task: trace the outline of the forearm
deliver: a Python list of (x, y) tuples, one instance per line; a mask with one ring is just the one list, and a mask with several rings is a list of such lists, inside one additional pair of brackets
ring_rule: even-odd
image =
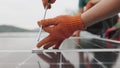
[(103, 20), (110, 17), (115, 15), (120, 12), (120, 0), (101, 0), (100, 2), (87, 11), (83, 13), (81, 17), (82, 17), (83, 21), (84, 22), (86, 27), (91, 26), (89, 25), (95, 24), (95, 23)]

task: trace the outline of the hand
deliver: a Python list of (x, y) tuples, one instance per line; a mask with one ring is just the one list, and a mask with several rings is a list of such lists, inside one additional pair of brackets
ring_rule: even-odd
[(47, 37), (38, 43), (37, 46), (38, 48), (42, 46), (44, 46), (45, 49), (50, 48), (48, 47), (54, 46), (55, 49), (58, 49), (60, 45), (65, 39), (70, 37), (73, 33), (74, 31), (84, 29), (84, 27), (85, 29), (84, 24), (81, 19), (81, 15), (79, 14), (80, 15), (72, 16), (65, 15), (61, 16), (57, 16), (59, 17), (43, 20), (38, 22), (38, 25), (41, 26), (42, 25), (44, 30), (49, 33), (51, 33), (47, 36), (49, 37)]
[(95, 5), (90, 1), (89, 1), (86, 6), (85, 11), (86, 11)]
[[(61, 68), (69, 68), (67, 67), (72, 68), (74, 68), (74, 66), (67, 60), (65, 58), (60, 52), (54, 53), (49, 52), (47, 53), (45, 54), (47, 55), (43, 54), (37, 54), (38, 56), (46, 62), (50, 64), (50, 68), (59, 68), (59, 64), (57, 64), (62, 62), (64, 64), (60, 65), (63, 67)], [(59, 61), (62, 60), (61, 62)]]
[(86, 11), (92, 7), (100, 1), (102, 0), (91, 0), (87, 3), (86, 7), (85, 11)]
[(55, 3), (56, 0), (50, 0), (50, 3), (49, 5), (48, 2), (49, 0), (42, 0), (44, 8), (46, 8), (46, 6), (49, 6), (47, 8), (50, 9), (51, 8), (51, 4)]

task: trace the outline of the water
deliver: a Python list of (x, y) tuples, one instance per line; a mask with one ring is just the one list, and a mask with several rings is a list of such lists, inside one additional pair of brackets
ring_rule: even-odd
[[(24, 32), (26, 33), (22, 32), (24, 33), (0, 33), (0, 50), (30, 50), (36, 47), (37, 41), (37, 34), (39, 33), (28, 33)], [(41, 37), (42, 37), (43, 39), (44, 35), (43, 33)]]

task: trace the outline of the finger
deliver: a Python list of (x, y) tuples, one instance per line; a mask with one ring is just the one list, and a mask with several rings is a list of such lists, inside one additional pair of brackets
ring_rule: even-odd
[(49, 36), (40, 41), (37, 45), (38, 49), (39, 48), (44, 45), (48, 43), (52, 40), (50, 34)]
[(51, 42), (47, 44), (44, 46), (44, 49), (47, 49), (55, 44), (55, 42)]
[(63, 41), (62, 39), (61, 41), (57, 42), (57, 43), (54, 48), (55, 49), (59, 49), (60, 46)]
[(41, 20), (37, 22), (38, 26), (40, 27), (42, 25)]
[(57, 28), (55, 27), (47, 27), (43, 28), (45, 32), (51, 33)]
[(56, 25), (57, 23), (57, 22), (56, 18), (49, 18), (51, 19), (47, 19), (39, 21), (38, 22), (39, 27), (41, 25), (44, 27), (52, 25)]
[(52, 59), (44, 54), (37, 54), (38, 56), (48, 63), (52, 63)]

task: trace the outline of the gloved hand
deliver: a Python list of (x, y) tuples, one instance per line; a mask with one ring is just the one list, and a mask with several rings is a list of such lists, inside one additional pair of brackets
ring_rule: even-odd
[(37, 46), (38, 48), (42, 46), (44, 46), (45, 49), (50, 48), (48, 47), (54, 46), (54, 49), (58, 49), (60, 45), (65, 39), (70, 37), (73, 33), (74, 31), (84, 29), (85, 27), (85, 26), (82, 20), (81, 19), (81, 14), (79, 14), (75, 16), (63, 15), (53, 18), (44, 20), (38, 22), (38, 25), (41, 26), (42, 25), (44, 30), (49, 33), (51, 34), (47, 35), (49, 36), (45, 38), (37, 44)]
[(108, 38), (112, 38), (112, 37), (115, 32), (113, 32), (117, 29), (115, 28), (108, 28), (105, 34), (106, 37)]
[(48, 2), (49, 0), (42, 0), (44, 8), (46, 8), (46, 6), (49, 6), (47, 8), (50, 9), (51, 8), (51, 4), (55, 3), (56, 0), (50, 0), (50, 3), (49, 5)]

